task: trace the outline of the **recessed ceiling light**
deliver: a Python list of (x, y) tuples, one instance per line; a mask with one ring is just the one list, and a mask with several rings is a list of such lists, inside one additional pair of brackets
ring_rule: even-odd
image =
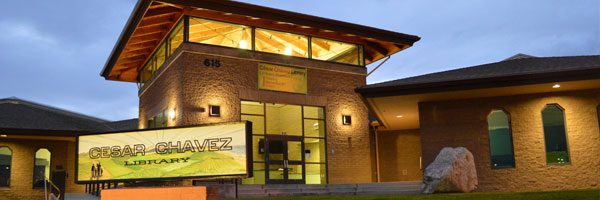
[(553, 88), (558, 88), (562, 87), (558, 84), (556, 84), (551, 87)]
[(0, 136), (1, 137), (7, 137), (7, 135), (3, 134), (1, 135)]
[(404, 117), (402, 116), (404, 115), (398, 115), (395, 117), (400, 118)]

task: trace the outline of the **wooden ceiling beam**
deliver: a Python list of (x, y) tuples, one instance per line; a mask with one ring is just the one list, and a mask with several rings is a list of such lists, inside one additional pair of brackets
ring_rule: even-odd
[(144, 49), (137, 50), (131, 51), (125, 51), (122, 53), (120, 58), (125, 58), (137, 56), (142, 55), (147, 55), (151, 53), (152, 53), (150, 48), (146, 48)]
[(155, 47), (157, 45), (157, 41), (150, 41), (146, 42), (133, 45), (127, 45), (124, 49), (124, 51), (133, 51), (142, 49), (151, 48)]
[(174, 20), (174, 15), (165, 15), (167, 16), (162, 16), (154, 18), (146, 18), (142, 19), (138, 26), (138, 28), (141, 27), (154, 26), (158, 26), (160, 25), (173, 23), (175, 19)]
[(122, 65), (127, 63), (138, 62), (141, 60), (145, 60), (147, 56), (145, 55), (140, 55), (138, 56), (131, 57), (125, 58), (119, 58), (116, 64), (117, 65)]
[(136, 37), (141, 36), (154, 34), (159, 33), (163, 33), (167, 31), (168, 30), (168, 26), (166, 25), (162, 25), (158, 26), (155, 26), (145, 27), (137, 29), (136, 30), (132, 36), (132, 37)]
[(389, 52), (390, 51), (379, 43), (370, 41), (367, 41), (366, 44), (368, 47), (373, 49), (379, 53), (385, 56), (387, 56)]
[(150, 19), (148, 18), (158, 17), (162, 16), (169, 15), (177, 14), (182, 12), (182, 10), (178, 8), (167, 6), (169, 7), (153, 8), (149, 9), (144, 16), (144, 19)]

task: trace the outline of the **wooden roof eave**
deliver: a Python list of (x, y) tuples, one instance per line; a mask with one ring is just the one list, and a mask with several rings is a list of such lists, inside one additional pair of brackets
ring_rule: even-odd
[(125, 26), (118, 39), (116, 44), (107, 60), (103, 69), (100, 74), (102, 76), (107, 80), (109, 80), (109, 76), (111, 75), (112, 69), (116, 63), (120, 55), (123, 51), (135, 29), (140, 22), (144, 15), (146, 11), (150, 6), (153, 0), (139, 0), (136, 4)]

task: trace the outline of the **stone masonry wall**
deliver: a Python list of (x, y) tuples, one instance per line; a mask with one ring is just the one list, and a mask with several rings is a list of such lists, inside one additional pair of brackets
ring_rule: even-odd
[[(176, 107), (176, 119), (168, 124), (173, 125), (188, 125), (210, 123), (240, 121), (240, 104), (241, 100), (302, 105), (323, 106), (326, 110), (328, 174), (330, 183), (355, 183), (372, 181), (371, 150), (369, 144), (367, 109), (353, 89), (366, 83), (366, 68), (326, 62), (236, 49), (189, 43), (184, 43), (167, 62), (161, 69), (159, 77), (155, 77), (149, 82), (154, 82), (142, 89), (140, 93), (140, 123), (145, 124), (147, 119), (165, 107)], [(261, 90), (258, 89), (258, 62), (274, 64), (290, 67), (307, 68), (308, 78), (308, 95)], [(202, 108), (208, 109), (208, 105), (219, 105), (221, 109), (221, 117), (210, 117), (207, 112), (201, 112)], [(204, 59), (220, 60), (221, 67), (205, 67)], [(352, 125), (342, 125), (342, 115), (352, 115)]]
[[(520, 191), (543, 190), (557, 190), (587, 188), (600, 188), (600, 133), (596, 110), (600, 102), (600, 89), (590, 90), (513, 96), (451, 101), (419, 103), (419, 107), (423, 153), (423, 166), (430, 164), (443, 147), (451, 147), (464, 146), (473, 153), (476, 165), (479, 184), (477, 191)], [(493, 108), (502, 108), (510, 112), (515, 161), (516, 168), (500, 169), (491, 169), (489, 143), (489, 134), (487, 128), (487, 116)], [(565, 109), (568, 148), (570, 155), (571, 163), (563, 165), (550, 165), (546, 163), (544, 135), (541, 114), (541, 110), (548, 104), (557, 103)]]

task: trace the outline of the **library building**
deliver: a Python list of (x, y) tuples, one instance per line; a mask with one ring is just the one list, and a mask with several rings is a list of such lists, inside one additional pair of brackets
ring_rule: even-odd
[(164, 195), (165, 186), (182, 189), (205, 188), (204, 194), (211, 194), (210, 187), (186, 187), (204, 185), (218, 188), (219, 197), (232, 198), (318, 195), (419, 194), (425, 170), (444, 147), (466, 147), (473, 155), (478, 181), (476, 192), (501, 192), (600, 188), (600, 56), (537, 57), (521, 54), (497, 62), (367, 85), (367, 65), (390, 57), (414, 45), (421, 38), (412, 35), (287, 11), (233, 1), (213, 0), (139, 0), (100, 73), (106, 80), (138, 85), (139, 119), (112, 122), (17, 99), (0, 100), (0, 184), (0, 199), (38, 199), (45, 194), (44, 187), (57, 194), (90, 193), (108, 199), (113, 195)]

